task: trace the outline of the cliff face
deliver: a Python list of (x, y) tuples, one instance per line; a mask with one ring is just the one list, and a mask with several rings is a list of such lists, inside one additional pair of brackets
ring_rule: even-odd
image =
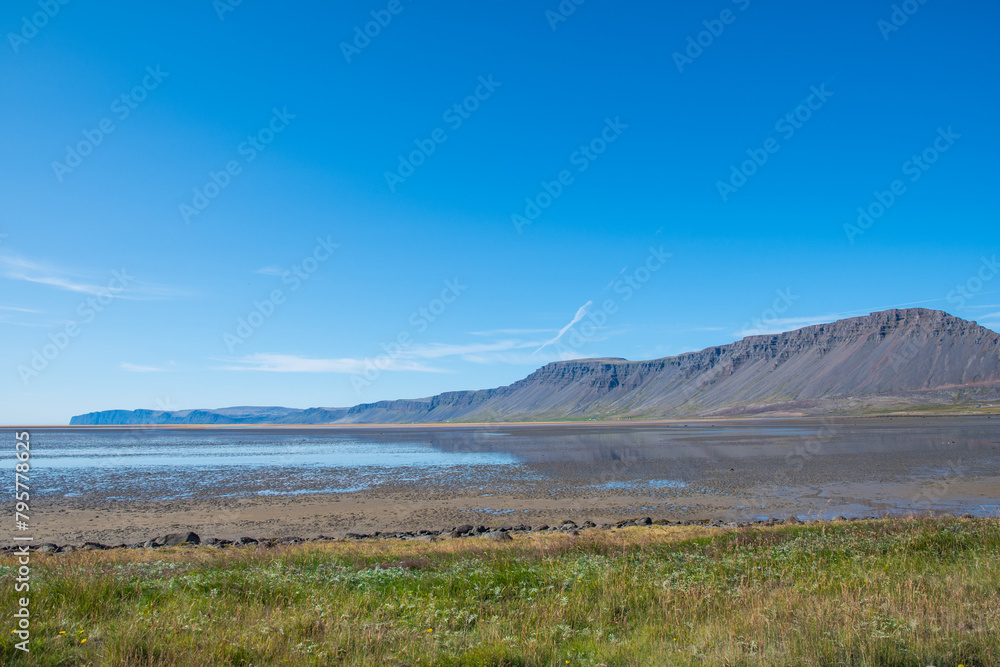
[(398, 423), (402, 422), (531, 420), (579, 418), (706, 416), (788, 412), (826, 413), (892, 402), (911, 404), (1000, 399), (1000, 334), (942, 312), (922, 309), (884, 311), (780, 334), (748, 337), (731, 344), (657, 360), (592, 359), (550, 363), (512, 385), (487, 390), (450, 392), (425, 399), (375, 402), (346, 409), (314, 408), (303, 412), (279, 408), (248, 408), (170, 413), (110, 411), (74, 417), (72, 424), (122, 423)]

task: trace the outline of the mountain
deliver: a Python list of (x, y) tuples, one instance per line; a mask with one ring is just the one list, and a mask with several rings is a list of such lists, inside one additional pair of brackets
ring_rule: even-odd
[(511, 385), (486, 390), (449, 392), (422, 399), (382, 401), (345, 408), (314, 408), (298, 410), (286, 408), (250, 407), (166, 412), (145, 410), (96, 412), (72, 417), (71, 425), (122, 424), (390, 423), (461, 421), (474, 422), (592, 419), (855, 413), (865, 410), (1000, 400), (1000, 334), (940, 311), (921, 309), (883, 311), (779, 334), (750, 336), (734, 343), (650, 361), (630, 361), (618, 358), (576, 360), (550, 363)]

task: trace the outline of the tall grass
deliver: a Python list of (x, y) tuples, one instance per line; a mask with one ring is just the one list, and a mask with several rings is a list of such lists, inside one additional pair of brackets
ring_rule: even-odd
[[(471, 538), (429, 543), (392, 541), (318, 543), (269, 549), (208, 547), (32, 555), (32, 636), (30, 657), (14, 649), (14, 634), (3, 638), (0, 661), (7, 665), (506, 665), (1000, 665), (1000, 524), (997, 520), (897, 519), (819, 525), (737, 529), (658, 527), (518, 537), (511, 543)], [(14, 609), (13, 558), (0, 558), (0, 572), (7, 582), (3, 617), (10, 619)]]

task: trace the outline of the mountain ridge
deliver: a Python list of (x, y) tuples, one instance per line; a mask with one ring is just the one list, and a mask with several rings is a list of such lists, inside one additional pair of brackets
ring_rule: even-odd
[(658, 359), (632, 361), (616, 357), (550, 362), (515, 383), (495, 388), (446, 392), (425, 398), (377, 401), (344, 408), (265, 408), (248, 406), (210, 410), (157, 411), (151, 410), (109, 410), (72, 417), (71, 425), (133, 424), (394, 423), (459, 421), (480, 422), (625, 418), (722, 417), (755, 414), (830, 414), (856, 411), (896, 403), (904, 405), (951, 404), (961, 401), (1000, 400), (1000, 334), (972, 322), (935, 310), (916, 308), (887, 310), (781, 333), (749, 336), (732, 343)]

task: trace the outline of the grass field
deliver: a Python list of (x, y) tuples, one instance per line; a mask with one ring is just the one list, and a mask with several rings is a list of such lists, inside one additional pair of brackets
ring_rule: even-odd
[(595, 665), (848, 665), (979, 666), (1000, 665), (1000, 520), (888, 519), (871, 521), (732, 529), (657, 526), (520, 537), (504, 542), (469, 537), (429, 543), (406, 541), (320, 542), (273, 548), (178, 547), (173, 549), (90, 551), (58, 555), (31, 555), (31, 654), (16, 650), (12, 633), (14, 557), (0, 557), (0, 570), (5, 582), (3, 641), (0, 656), (3, 665)]

